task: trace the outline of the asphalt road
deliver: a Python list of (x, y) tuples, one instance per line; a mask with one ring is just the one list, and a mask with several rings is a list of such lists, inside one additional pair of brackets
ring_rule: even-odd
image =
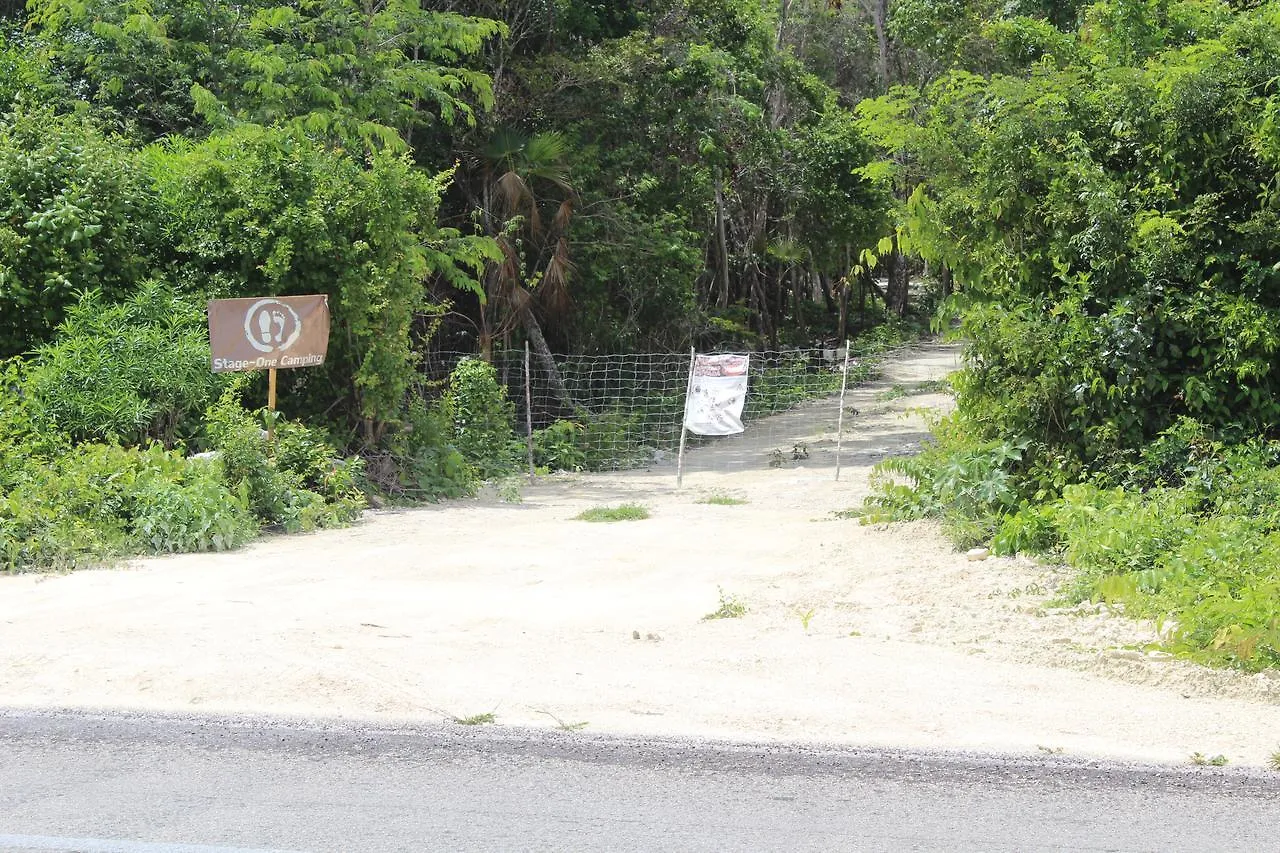
[(1280, 773), (1212, 768), (1162, 767), (844, 748), (620, 739), (573, 732), (454, 726), (377, 727), (307, 721), (0, 711), (0, 851), (50, 851), (89, 853), (257, 853), (285, 851), (988, 851), (1257, 851), (1278, 849)]

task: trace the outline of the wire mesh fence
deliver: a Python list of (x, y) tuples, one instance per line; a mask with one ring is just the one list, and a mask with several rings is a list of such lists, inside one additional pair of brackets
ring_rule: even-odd
[[(670, 466), (675, 471), (691, 364), (691, 353), (651, 353), (556, 357), (552, 366), (520, 350), (505, 350), (492, 355), (496, 374), (516, 408), (513, 428), (518, 436), (532, 432), (538, 466), (610, 471)], [(734, 470), (769, 466), (830, 450), (839, 443), (840, 393), (845, 380), (850, 387), (874, 376), (878, 362), (891, 352), (853, 341), (847, 358), (843, 346), (751, 353), (742, 434), (723, 437), (688, 436), (685, 459), (686, 470)], [(443, 384), (452, 368), (469, 353), (437, 353), (426, 366), (427, 379)]]

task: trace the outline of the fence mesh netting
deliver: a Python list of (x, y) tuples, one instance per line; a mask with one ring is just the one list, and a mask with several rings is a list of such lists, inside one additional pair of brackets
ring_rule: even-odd
[[(584, 470), (607, 471), (675, 465), (690, 369), (689, 352), (555, 357), (555, 374), (535, 356), (527, 360), (524, 350), (495, 351), (492, 359), (498, 378), (516, 408), (514, 430), (523, 437), (530, 422), (535, 433), (561, 423), (561, 429), (571, 429)], [(727, 470), (762, 467), (810, 451), (805, 439), (835, 439), (845, 361), (844, 348), (750, 352), (748, 387), (743, 417), (746, 432), (733, 436), (709, 438), (689, 434), (686, 447), (685, 470)], [(884, 352), (873, 356), (860, 353), (856, 341), (849, 354), (848, 386), (871, 379)], [(428, 359), (425, 378), (438, 387), (466, 354), (441, 352)]]

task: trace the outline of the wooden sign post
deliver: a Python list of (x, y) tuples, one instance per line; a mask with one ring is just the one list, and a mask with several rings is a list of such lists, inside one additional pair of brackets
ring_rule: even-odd
[(274, 431), (277, 396), (277, 368), (272, 367), (268, 369), (268, 401), (267, 406), (268, 410), (271, 414), (268, 424), (267, 435), (268, 443), (273, 445), (274, 439)]

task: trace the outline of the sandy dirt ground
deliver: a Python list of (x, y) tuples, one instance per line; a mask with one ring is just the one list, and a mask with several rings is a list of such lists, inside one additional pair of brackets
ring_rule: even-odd
[[(887, 398), (956, 369), (958, 348), (932, 345), (902, 355), (885, 367), (883, 378), (850, 392), (842, 476), (833, 479), (835, 405), (814, 405), (781, 418), (810, 456), (770, 468), (768, 451), (780, 441), (755, 447), (750, 436), (697, 450), (679, 491), (672, 466), (625, 474), (554, 476), (526, 488), (522, 503), (502, 503), (492, 495), (415, 510), (371, 512), (358, 527), (303, 536), (271, 537), (239, 552), (140, 560), (119, 569), (0, 577), (0, 706), (242, 712), (384, 720), (452, 720), (492, 712), (498, 725), (589, 727), (589, 731), (1073, 755), (1185, 762), (1193, 752), (1226, 755), (1233, 764), (1263, 764), (1280, 745), (1280, 677), (1213, 671), (1141, 650), (1155, 639), (1154, 626), (1091, 607), (1056, 609), (1047, 604), (1066, 579), (1060, 569), (1019, 559), (967, 560), (927, 522), (874, 528), (836, 514), (861, 503), (871, 466), (886, 455), (910, 452), (928, 435), (919, 408), (946, 409), (951, 398), (930, 392)], [(638, 502), (652, 511), (648, 520), (602, 525), (573, 520), (584, 508)], [(745, 470), (718, 471), (714, 453), (757, 453), (761, 464)], [(747, 606), (740, 618), (704, 620), (725, 597)], [(712, 494), (742, 498), (741, 506), (701, 503)]]

